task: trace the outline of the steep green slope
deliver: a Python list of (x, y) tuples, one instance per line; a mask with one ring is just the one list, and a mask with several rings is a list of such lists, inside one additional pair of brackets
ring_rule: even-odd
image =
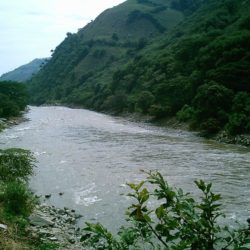
[(52, 101), (68, 102), (87, 105), (91, 107), (92, 103), (89, 98), (97, 88), (100, 88), (108, 82), (112, 80), (112, 73), (120, 66), (127, 62), (132, 58), (152, 39), (158, 36), (167, 30), (171, 30), (179, 21), (183, 19), (183, 13), (170, 7), (171, 1), (155, 0), (129, 0), (120, 5), (105, 11), (93, 21), (83, 28), (76, 34), (68, 33), (66, 39), (56, 48), (50, 61), (37, 76), (32, 79), (31, 85), (35, 103), (40, 103)]
[[(250, 56), (249, 52), (250, 24), (250, 0), (244, 0), (176, 0), (166, 1), (130, 0), (119, 6), (105, 12), (94, 21), (74, 35), (69, 34), (65, 41), (57, 48), (51, 61), (31, 83), (31, 89), (35, 97), (34, 101), (38, 103), (58, 101), (64, 103), (78, 104), (88, 108), (104, 111), (121, 112), (140, 112), (153, 115), (157, 118), (177, 116), (181, 121), (189, 121), (192, 126), (201, 130), (206, 134), (216, 133), (222, 129), (227, 129), (231, 134), (250, 133)], [(114, 18), (116, 12), (118, 17), (124, 15), (119, 21)], [(131, 28), (130, 33), (126, 29)]]
[(34, 59), (34, 60), (27, 64), (21, 66), (12, 71), (8, 72), (4, 74), (0, 77), (0, 81), (9, 81), (24, 82), (32, 78), (33, 75), (37, 73), (40, 69), (47, 61), (47, 59)]
[(157, 117), (176, 116), (181, 120), (190, 122), (192, 126), (202, 130), (207, 134), (215, 133), (224, 128), (233, 133), (250, 133), (250, 42), (250, 1), (225, 0), (221, 1), (209, 0), (191, 16), (186, 18), (170, 35), (166, 36), (149, 46), (127, 66), (115, 72), (113, 79), (109, 86), (113, 93), (104, 102), (103, 109), (112, 109), (119, 112), (125, 110), (149, 113)]

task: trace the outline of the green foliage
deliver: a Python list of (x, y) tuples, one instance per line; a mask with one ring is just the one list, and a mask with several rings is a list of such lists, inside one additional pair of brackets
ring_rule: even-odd
[(240, 134), (248, 133), (250, 129), (250, 118), (249, 114), (248, 116), (244, 114), (240, 113), (234, 113), (229, 116), (229, 121), (226, 127), (229, 133), (233, 135)]
[[(250, 93), (250, 65), (249, 42), (250, 38), (249, 23), (250, 4), (248, 0), (208, 0), (171, 0), (167, 1), (159, 0), (129, 0), (123, 4), (107, 11), (76, 34), (71, 34), (56, 49), (51, 60), (33, 80), (30, 84), (35, 103), (51, 102), (56, 101), (79, 104), (88, 108), (100, 111), (111, 111), (117, 113), (126, 111), (133, 112), (142, 112), (159, 118), (175, 116), (180, 120), (187, 121), (195, 128), (201, 130), (207, 135), (216, 133), (220, 130), (226, 129), (232, 134), (249, 133), (248, 119), (249, 113), (234, 108), (234, 98), (241, 92)], [(248, 109), (248, 104), (244, 100), (243, 105), (243, 110)], [(144, 97), (145, 92), (153, 95), (148, 98)]]
[(151, 22), (160, 33), (163, 33), (165, 31), (165, 27), (156, 19), (150, 14), (148, 13), (144, 13), (138, 10), (135, 10), (129, 14), (127, 21), (128, 24), (130, 24), (141, 19), (145, 19)]
[(7, 96), (0, 93), (0, 117), (7, 117), (14, 116), (18, 116), (19, 112), (19, 109), (15, 102), (15, 101), (12, 100)]
[(18, 215), (27, 216), (31, 211), (34, 205), (34, 201), (31, 193), (27, 185), (28, 178), (33, 174), (34, 159), (30, 151), (21, 149), (10, 149), (2, 150), (1, 148), (0, 153), (0, 195), (0, 202), (2, 202), (5, 211), (13, 215)]
[(152, 93), (148, 91), (144, 91), (142, 92), (141, 92), (137, 100), (136, 106), (141, 110), (144, 114), (148, 112), (149, 108), (150, 108), (154, 101), (154, 97)]
[(178, 10), (185, 12), (187, 14), (189, 14), (196, 10), (204, 1), (205, 0), (171, 0), (171, 7)]
[[(83, 244), (91, 249), (119, 249), (123, 250), (136, 249), (171, 249), (175, 250), (188, 249), (200, 250), (231, 249), (248, 249), (250, 238), (250, 222), (246, 228), (233, 229), (229, 230), (228, 226), (223, 226), (218, 223), (218, 219), (223, 215), (221, 211), (221, 196), (212, 192), (212, 184), (207, 184), (202, 180), (194, 182), (203, 196), (197, 201), (188, 194), (184, 193), (181, 189), (176, 190), (169, 186), (160, 173), (152, 171), (148, 173), (147, 180), (137, 184), (128, 184), (133, 191), (127, 195), (135, 201), (128, 209), (127, 214), (130, 225), (121, 227), (119, 234), (115, 236), (111, 233), (101, 224), (92, 224), (88, 223), (81, 240)], [(152, 193), (145, 185), (149, 184), (154, 188)], [(154, 208), (148, 206), (154, 203)]]
[(59, 248), (59, 245), (56, 243), (41, 243), (40, 245), (36, 247), (36, 250), (55, 250)]
[(182, 122), (192, 121), (193, 120), (195, 116), (195, 112), (193, 108), (190, 106), (186, 104), (187, 105), (184, 105), (180, 111), (178, 111), (176, 115), (178, 120)]
[[(31, 94), (31, 99), (32, 103), (39, 104), (46, 102), (55, 102), (79, 104), (86, 107), (99, 110), (103, 107), (111, 107), (107, 105), (103, 105), (105, 101), (102, 94), (97, 94), (93, 91), (92, 84), (98, 83), (105, 85), (110, 84), (114, 72), (143, 50), (150, 41), (157, 36), (164, 30), (173, 28), (183, 17), (182, 12), (170, 10), (168, 1), (154, 1), (138, 2), (134, 0), (129, 0), (122, 4), (108, 10), (103, 13), (95, 20), (79, 30), (77, 34), (73, 34), (69, 33), (63, 42), (53, 50), (53, 54), (51, 59), (32, 80), (28, 83)], [(93, 74), (82, 82), (81, 77), (91, 71)], [(78, 96), (85, 95), (86, 91), (90, 96), (87, 98), (78, 98)], [(126, 20), (135, 15), (131, 23), (127, 23)], [(133, 11), (140, 10), (138, 15)]]
[(231, 99), (232, 101), (233, 92), (225, 87), (214, 82), (210, 82), (205, 84), (198, 88), (198, 90), (194, 100), (194, 106), (196, 109), (196, 115), (195, 119), (198, 124), (201, 123), (202, 129), (210, 133), (214, 133), (219, 131), (221, 127), (225, 124), (225, 121), (227, 121), (227, 117), (226, 112), (230, 111), (232, 103)]
[(11, 149), (5, 149), (7, 150), (0, 149), (0, 183), (3, 182), (21, 181), (23, 182), (28, 181), (28, 179), (33, 173), (34, 162), (35, 160), (33, 156), (30, 151), (22, 149), (13, 148)]
[(123, 92), (117, 92), (115, 95), (109, 96), (106, 100), (103, 105), (103, 108), (108, 109), (116, 113), (120, 113), (124, 111), (127, 107), (127, 97), (125, 93)]
[(5, 212), (15, 215), (20, 215), (25, 216), (29, 215), (33, 208), (34, 204), (34, 200), (32, 195), (26, 184), (23, 183), (18, 181), (13, 181), (15, 182), (7, 182), (7, 183), (3, 185), (2, 190), (3, 188), (3, 198)]
[(232, 112), (229, 117), (229, 121), (226, 127), (226, 128), (230, 134), (233, 134), (248, 133), (250, 129), (250, 96), (248, 93), (244, 92), (240, 92), (234, 97), (233, 101)]
[(24, 110), (25, 109), (28, 102), (28, 94), (25, 86), (19, 83), (15, 82), (7, 81), (2, 81), (4, 82), (0, 82), (0, 117), (5, 117), (18, 116), (20, 112)]

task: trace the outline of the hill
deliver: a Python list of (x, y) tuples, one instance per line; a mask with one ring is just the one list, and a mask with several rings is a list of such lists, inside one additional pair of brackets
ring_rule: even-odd
[(8, 72), (4, 74), (0, 77), (0, 81), (9, 81), (24, 82), (32, 78), (33, 75), (37, 73), (40, 69), (42, 65), (44, 65), (47, 61), (47, 59), (35, 59), (29, 63), (19, 67), (12, 71)]
[[(79, 104), (84, 104), (92, 93), (93, 89), (101, 88), (112, 80), (112, 75), (115, 70), (126, 63), (132, 58), (152, 39), (162, 34), (167, 30), (171, 30), (179, 21), (183, 19), (183, 12), (170, 8), (170, 1), (161, 0), (129, 0), (120, 5), (105, 11), (95, 19), (75, 34), (67, 33), (67, 37), (54, 51), (51, 60), (31, 82), (31, 89), (34, 96), (34, 102), (40, 104), (46, 102), (58, 101)], [(91, 91), (84, 91), (87, 89)]]
[(180, 121), (188, 121), (192, 127), (201, 130), (206, 134), (213, 134), (223, 129), (232, 134), (249, 133), (250, 129), (250, 56), (249, 52), (250, 24), (250, 0), (206, 0), (175, 0), (167, 1), (129, 0), (124, 3), (103, 13), (95, 20), (82, 29), (76, 34), (69, 34), (63, 43), (57, 47), (51, 60), (30, 83), (34, 103), (57, 102), (75, 104), (100, 111), (111, 111), (115, 113), (126, 112), (139, 112), (159, 118), (176, 116)]

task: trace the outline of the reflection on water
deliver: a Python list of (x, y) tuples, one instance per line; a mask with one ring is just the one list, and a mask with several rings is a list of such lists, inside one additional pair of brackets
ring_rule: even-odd
[[(224, 196), (225, 209), (229, 217), (244, 220), (249, 217), (250, 207), (250, 150), (241, 146), (225, 145), (206, 140), (197, 136), (193, 133), (183, 131), (157, 127), (146, 124), (132, 123), (120, 118), (116, 118), (86, 110), (72, 109), (61, 107), (32, 107), (27, 115), (28, 121), (4, 131), (0, 136), (0, 147), (4, 148), (11, 147), (20, 147), (32, 150), (38, 161), (35, 175), (30, 182), (32, 187), (39, 195), (53, 194), (49, 202), (60, 207), (66, 206), (73, 208), (84, 215), (84, 220), (96, 219), (108, 225), (118, 225), (123, 215), (128, 202), (126, 197), (119, 194), (127, 192), (125, 182), (135, 182), (145, 178), (144, 174), (140, 170), (158, 169), (171, 184), (198, 195), (195, 190), (193, 182), (196, 178), (214, 182), (214, 190), (220, 192)], [(61, 191), (64, 195), (58, 195)]]

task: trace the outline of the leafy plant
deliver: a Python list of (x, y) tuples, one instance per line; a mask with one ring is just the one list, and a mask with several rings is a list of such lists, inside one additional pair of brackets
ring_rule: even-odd
[(55, 250), (59, 248), (59, 245), (55, 243), (43, 243), (41, 244), (35, 249), (40, 250)]
[(29, 177), (33, 174), (33, 169), (35, 160), (32, 154), (29, 150), (20, 149), (16, 148), (12, 148), (10, 149), (0, 149), (0, 182), (9, 182), (17, 180), (22, 181), (27, 181)]
[[(147, 173), (147, 179), (138, 184), (128, 184), (133, 191), (127, 195), (136, 201), (127, 209), (128, 220), (131, 225), (122, 227), (116, 236), (111, 233), (101, 224), (94, 224), (88, 223), (81, 240), (85, 246), (89, 246), (92, 249), (119, 249), (123, 250), (134, 249), (167, 249), (180, 250), (184, 249), (201, 250), (208, 250), (221, 249), (225, 250), (234, 249), (242, 250), (249, 249), (250, 237), (250, 220), (248, 220), (248, 227), (229, 230), (228, 226), (221, 226), (218, 222), (218, 218), (223, 216), (221, 209), (221, 196), (212, 192), (212, 184), (207, 184), (201, 180), (194, 182), (202, 194), (201, 199), (195, 200), (189, 193), (184, 193), (182, 189), (175, 190), (167, 183), (159, 172), (151, 171)], [(149, 184), (154, 190), (147, 188), (145, 184)], [(154, 208), (149, 207), (149, 204), (154, 204)]]
[(24, 183), (15, 181), (16, 182), (9, 182), (3, 186), (3, 192), (4, 196), (3, 194), (4, 209), (9, 213), (15, 215), (20, 215), (27, 216), (31, 212), (34, 205), (34, 200), (31, 193), (28, 188)]

